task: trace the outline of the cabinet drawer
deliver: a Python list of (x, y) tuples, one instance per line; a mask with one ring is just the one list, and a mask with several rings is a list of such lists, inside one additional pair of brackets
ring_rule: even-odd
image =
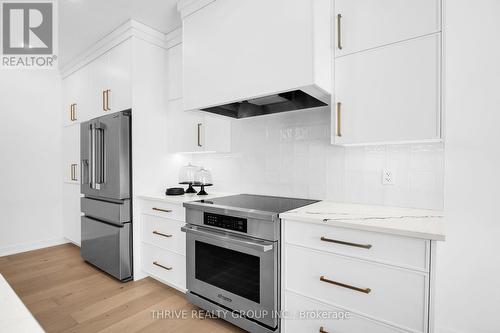
[(142, 215), (143, 232), (142, 237), (143, 241), (174, 252), (185, 255), (185, 234), (180, 230), (184, 223), (178, 221), (146, 215)]
[(285, 221), (285, 240), (287, 243), (299, 245), (315, 249), (389, 264), (419, 270), (428, 271), (429, 267), (429, 260), (428, 256), (429, 241), (425, 240), (371, 232), (307, 223), (291, 221)]
[(167, 218), (174, 219), (183, 222), (185, 221), (185, 208), (181, 205), (177, 205), (159, 201), (142, 200), (142, 213), (145, 214), (157, 216)]
[(285, 285), (287, 289), (333, 305), (341, 307), (400, 327), (418, 332), (424, 332), (427, 326), (428, 290), (428, 274), (345, 257), (289, 245), (285, 246)]
[(142, 260), (143, 270), (150, 274), (155, 278), (163, 282), (184, 292), (186, 285), (186, 257), (148, 244), (142, 243), (142, 254), (143, 252)]
[(336, 333), (349, 333), (358, 332), (381, 333), (396, 333), (407, 332), (352, 313), (347, 312), (344, 310), (313, 301), (310, 299), (291, 292), (286, 292), (284, 309), (286, 310), (289, 316), (285, 323), (285, 332), (289, 333), (320, 332), (320, 328), (327, 332)]

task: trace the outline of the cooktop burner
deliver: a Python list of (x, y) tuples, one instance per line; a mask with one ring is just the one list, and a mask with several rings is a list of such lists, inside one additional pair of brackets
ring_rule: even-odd
[(230, 196), (217, 198), (209, 200), (201, 200), (196, 202), (211, 205), (224, 206), (236, 210), (241, 209), (275, 213), (279, 214), (285, 212), (295, 209), (318, 202), (317, 200), (302, 199), (282, 197), (243, 194)]

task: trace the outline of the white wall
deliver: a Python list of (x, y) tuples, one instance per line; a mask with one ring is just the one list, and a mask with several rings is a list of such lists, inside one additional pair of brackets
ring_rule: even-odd
[(447, 221), (447, 240), (438, 247), (438, 271), (437, 306), (438, 333), (464, 332), (471, 333), (500, 333), (500, 221), (499, 217), (500, 183), (500, 40), (500, 0), (446, 0), (447, 41), (446, 45), (447, 97), (445, 180), (445, 209)]
[(62, 198), (61, 177), (61, 130), (60, 79), (57, 71), (34, 70), (0, 70), (0, 113), (1, 117), (0, 136), (0, 255), (43, 246), (62, 240), (62, 211), (61, 202)]
[[(233, 121), (232, 136), (232, 154), (223, 154), (193, 155), (192, 159), (194, 163), (205, 166), (213, 172), (215, 187), (209, 190), (230, 193), (241, 192), (310, 198), (317, 199), (433, 209), (443, 209), (443, 170), (444, 156), (442, 144), (426, 144), (375, 146), (342, 148), (330, 145), (330, 113), (328, 108), (315, 110), (305, 110)], [(396, 185), (382, 185), (382, 172), (383, 168), (389, 168), (395, 173)]]

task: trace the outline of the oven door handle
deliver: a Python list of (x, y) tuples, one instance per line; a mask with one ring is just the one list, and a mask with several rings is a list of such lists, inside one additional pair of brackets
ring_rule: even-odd
[(232, 236), (224, 233), (215, 232), (211, 231), (205, 231), (198, 228), (194, 226), (181, 226), (181, 231), (192, 234), (202, 236), (214, 238), (221, 241), (228, 242), (233, 244), (242, 246), (263, 252), (267, 252), (273, 249), (274, 245), (274, 242), (262, 241), (246, 240), (239, 237)]

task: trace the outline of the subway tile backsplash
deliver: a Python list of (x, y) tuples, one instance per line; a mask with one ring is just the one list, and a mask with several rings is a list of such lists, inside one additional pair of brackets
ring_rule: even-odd
[[(212, 171), (215, 185), (212, 190), (220, 192), (239, 192), (298, 197), (337, 201), (432, 209), (443, 209), (444, 147), (442, 143), (430, 144), (388, 145), (357, 147), (338, 147), (330, 145), (330, 116), (328, 108), (314, 110), (291, 112), (268, 116), (233, 121), (232, 130), (232, 154), (197, 154), (191, 156), (193, 163), (204, 166)], [(382, 169), (390, 169), (395, 179), (395, 185), (382, 185)]]

